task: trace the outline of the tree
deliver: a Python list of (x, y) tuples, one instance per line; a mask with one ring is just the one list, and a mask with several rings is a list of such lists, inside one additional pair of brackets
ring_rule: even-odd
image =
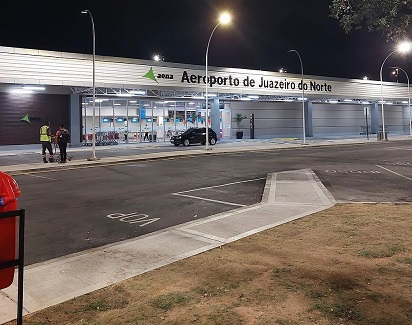
[(369, 31), (381, 31), (388, 40), (399, 40), (411, 34), (412, 28), (411, 22), (412, 16), (412, 0), (332, 0), (330, 7), (330, 16), (339, 20), (341, 26), (347, 33), (354, 29), (359, 29), (363, 26), (367, 27)]

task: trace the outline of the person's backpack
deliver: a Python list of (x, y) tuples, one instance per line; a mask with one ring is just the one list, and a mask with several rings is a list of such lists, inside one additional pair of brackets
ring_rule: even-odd
[(70, 143), (70, 133), (65, 129), (63, 130), (62, 131), (60, 137), (60, 141), (66, 143)]

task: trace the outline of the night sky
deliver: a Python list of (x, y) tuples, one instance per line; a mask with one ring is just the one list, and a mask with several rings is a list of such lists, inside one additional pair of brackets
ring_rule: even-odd
[[(379, 70), (384, 59), (394, 48), (394, 43), (388, 42), (379, 32), (371, 33), (363, 29), (345, 35), (337, 20), (329, 17), (329, 5), (332, 0), (146, 0), (90, 1), (66, 0), (16, 0), (1, 2), (2, 17), (0, 23), (0, 46), (5, 46), (92, 54), (91, 22), (88, 16), (80, 14), (81, 9), (90, 9), (95, 20), (96, 36), (96, 54), (150, 60), (154, 53), (162, 54), (167, 62), (204, 65), (207, 42), (211, 32), (217, 22), (218, 13), (223, 9), (229, 9), (235, 19), (230, 27), (220, 26), (213, 35), (209, 51), (209, 65), (270, 71), (278, 71), (281, 67), (292, 73), (300, 73), (300, 64), (297, 55), (286, 51), (293, 48), (301, 54), (306, 75), (312, 75), (359, 79), (366, 75), (375, 80), (379, 80)], [(390, 71), (387, 67), (397, 65), (412, 73), (411, 57), (402, 57), (394, 53), (385, 65), (384, 80), (389, 80)], [(404, 79), (401, 75), (400, 82)]]

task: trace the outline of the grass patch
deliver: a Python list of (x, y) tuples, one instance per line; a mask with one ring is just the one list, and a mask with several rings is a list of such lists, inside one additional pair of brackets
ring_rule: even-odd
[(341, 301), (341, 302), (329, 304), (325, 303), (318, 303), (313, 306), (313, 309), (318, 311), (329, 317), (337, 319), (342, 319), (350, 321), (358, 321), (362, 320), (361, 314), (357, 311), (353, 302)]
[(95, 310), (101, 311), (105, 311), (109, 309), (109, 305), (106, 300), (102, 300), (98, 301), (92, 302), (85, 306), (84, 309), (86, 311), (97, 311)]
[(394, 245), (390, 245), (381, 249), (369, 250), (362, 250), (358, 252), (358, 255), (363, 257), (370, 258), (383, 258), (392, 257), (398, 253), (402, 252), (406, 251), (405, 250), (404, 246), (403, 246), (395, 244)]
[(412, 265), (412, 258), (408, 257), (404, 258), (398, 258), (397, 261), (404, 264), (411, 265)]
[(154, 308), (159, 309), (163, 311), (168, 311), (177, 306), (183, 306), (187, 304), (191, 299), (190, 297), (185, 294), (181, 292), (173, 292), (168, 294), (155, 297), (156, 298), (152, 299), (151, 304)]

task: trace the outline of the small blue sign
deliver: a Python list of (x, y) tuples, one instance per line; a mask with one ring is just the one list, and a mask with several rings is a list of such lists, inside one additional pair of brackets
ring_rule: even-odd
[(146, 117), (146, 109), (144, 108), (140, 108), (140, 117), (141, 119), (145, 119)]
[(124, 122), (124, 118), (118, 118), (117, 117), (116, 122)]
[(110, 123), (110, 119), (108, 118), (102, 118), (102, 123)]
[(139, 121), (139, 119), (137, 118), (132, 118), (131, 121), (131, 123), (138, 123)]
[(179, 123), (180, 121), (179, 117), (178, 119), (177, 117), (175, 120), (176, 123)]

